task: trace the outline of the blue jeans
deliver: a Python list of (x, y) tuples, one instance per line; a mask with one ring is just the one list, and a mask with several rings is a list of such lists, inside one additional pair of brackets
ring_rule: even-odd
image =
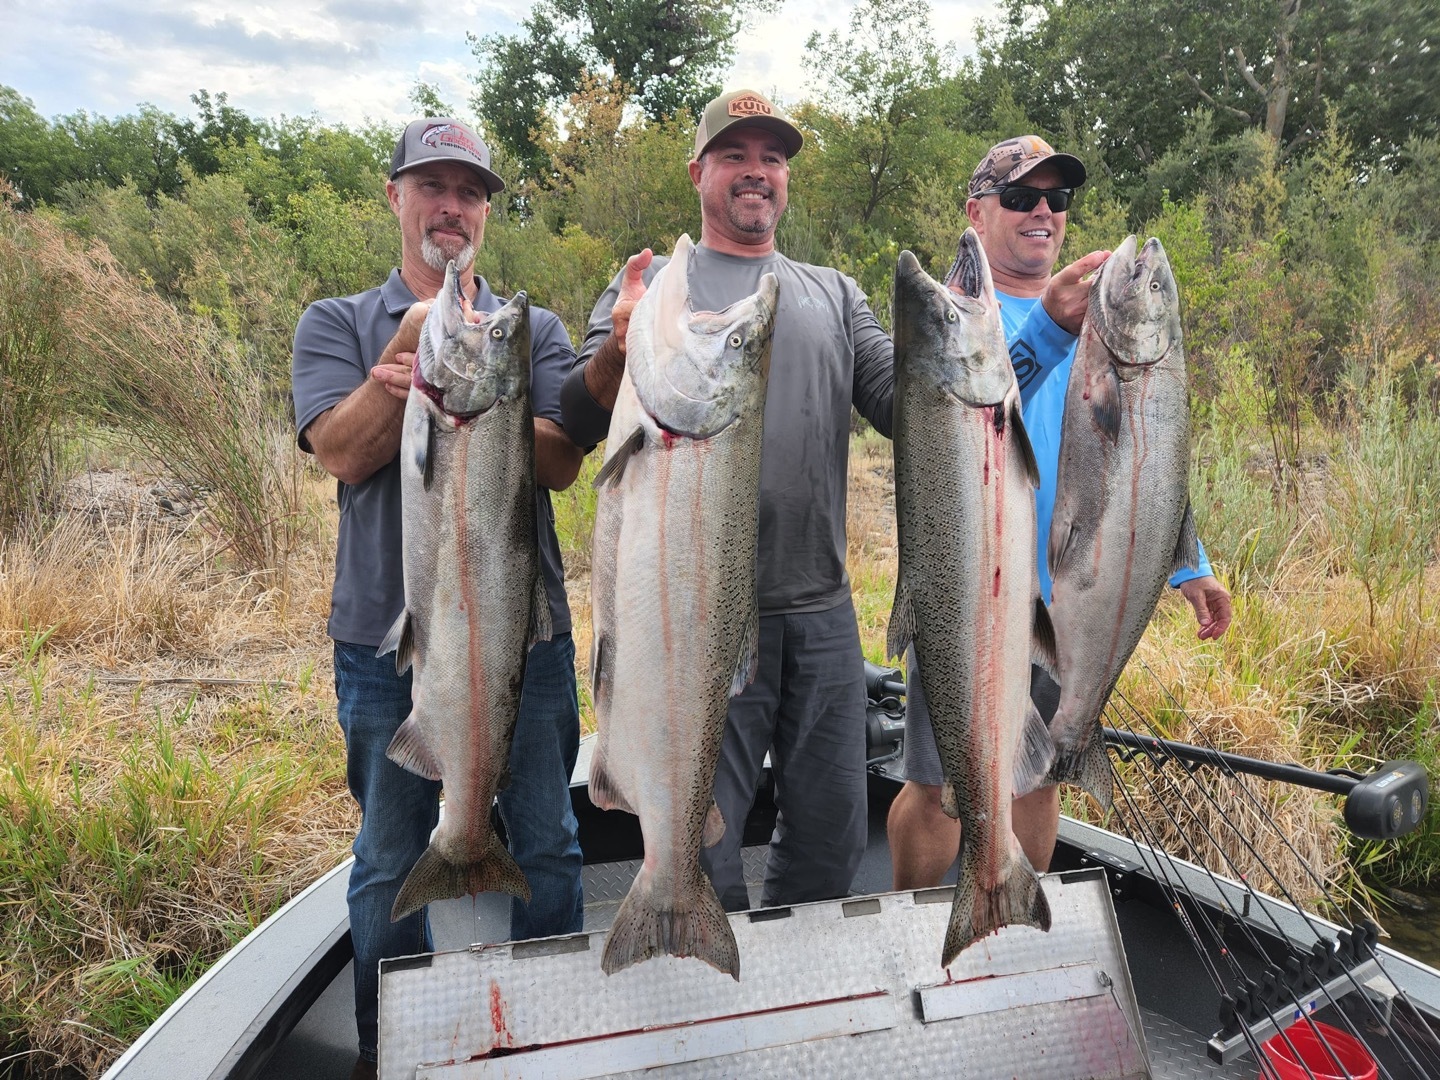
[[(414, 775), (389, 761), (385, 751), (411, 709), (411, 675), (396, 676), (393, 655), (376, 657), (374, 647), (335, 641), (334, 656), (339, 721), (346, 740), (348, 785), (363, 814), (347, 893), (354, 956), (354, 984), (360, 1056), (374, 1060), (378, 1041), (378, 966), (381, 959), (430, 951), (433, 946), (425, 913), (416, 913), (392, 924), (389, 914), (403, 882), (425, 848), (438, 821), (439, 784)], [(512, 851), (531, 884), (532, 903), (512, 902), (511, 937), (518, 938), (577, 932), (582, 928), (581, 855), (567, 789), (577, 755), (579, 734), (572, 639), (568, 633), (534, 646), (529, 655), (511, 756), (511, 784), (499, 799)]]

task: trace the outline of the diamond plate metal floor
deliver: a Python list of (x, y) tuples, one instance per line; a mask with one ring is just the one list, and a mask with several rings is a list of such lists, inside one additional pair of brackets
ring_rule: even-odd
[(1141, 1007), (1141, 1012), (1152, 1073), (1156, 1080), (1254, 1080), (1259, 1067), (1251, 1057), (1245, 1056), (1226, 1065), (1215, 1064), (1207, 1058), (1205, 1038), (1162, 1015)]

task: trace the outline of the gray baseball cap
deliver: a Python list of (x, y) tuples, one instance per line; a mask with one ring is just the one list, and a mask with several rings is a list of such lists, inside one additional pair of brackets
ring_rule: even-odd
[(395, 146), (390, 177), (392, 181), (406, 171), (420, 165), (440, 161), (451, 161), (470, 167), (480, 175), (491, 195), (504, 190), (505, 182), (490, 169), (491, 155), (487, 146), (470, 127), (452, 118), (428, 117), (413, 121), (405, 129)]
[(694, 158), (699, 159), (711, 142), (723, 132), (737, 126), (756, 126), (772, 132), (780, 139), (785, 147), (787, 159), (798, 153), (803, 145), (803, 134), (786, 114), (761, 94), (747, 89), (741, 89), (722, 94), (707, 104), (700, 117), (696, 132)]

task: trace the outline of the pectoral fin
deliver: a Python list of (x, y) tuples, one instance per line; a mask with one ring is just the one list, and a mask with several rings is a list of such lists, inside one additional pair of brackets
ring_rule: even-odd
[(594, 479), (593, 485), (597, 490), (607, 485), (618, 484), (631, 457), (644, 447), (645, 435), (643, 427), (637, 427), (632, 433), (605, 462)]
[(887, 634), (887, 656), (895, 658), (903, 656), (914, 639), (916, 629), (915, 616), (910, 594), (902, 573), (897, 576), (895, 596), (890, 617)]
[(537, 569), (533, 591), (528, 637), (528, 644), (533, 646), (537, 642), (551, 640), (553, 627), (548, 597), (543, 573)]
[(731, 696), (739, 695), (754, 679), (758, 671), (759, 655), (759, 617), (757, 608), (747, 622), (740, 647), (730, 690)]
[(1121, 393), (1119, 376), (1112, 364), (1106, 364), (1100, 373), (1086, 382), (1090, 397), (1089, 404), (1096, 429), (1113, 444), (1118, 442), (1121, 422)]
[(1178, 537), (1172, 568), (1172, 574), (1183, 569), (1198, 569), (1200, 561), (1198, 538), (1194, 521), (1191, 503), (1187, 500)]
[(1040, 479), (1038, 464), (1032, 445), (1024, 424), (1017, 394), (1011, 407), (1009, 420), (1012, 434), (1014, 438), (1032, 488), (1039, 489)]
[(408, 609), (403, 609), (377, 649), (377, 658), (393, 651), (396, 653), (396, 672), (401, 675), (410, 668), (413, 658), (413, 630)]
[(430, 780), (442, 780), (439, 760), (426, 742), (416, 715), (413, 711), (396, 733), (386, 752), (389, 759), (406, 770)]
[(1028, 794), (1046, 785), (1048, 775), (1055, 758), (1056, 750), (1045, 723), (1032, 701), (1027, 701), (1027, 715), (1021, 739), (1017, 747), (1012, 776), (1013, 794), (1017, 798)]
[(1054, 627), (1042, 598), (1036, 595), (1032, 633), (1032, 660), (1054, 677), (1058, 671), (1057, 646)]

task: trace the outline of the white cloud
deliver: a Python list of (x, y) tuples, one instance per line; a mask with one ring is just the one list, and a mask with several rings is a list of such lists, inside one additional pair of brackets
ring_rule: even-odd
[[(181, 115), (194, 115), (189, 96), (199, 88), (228, 93), (230, 104), (261, 117), (317, 114), (326, 121), (357, 125), (367, 120), (402, 121), (410, 117), (409, 90), (417, 78), (436, 84), (443, 98), (467, 112), (475, 63), (464, 33), (514, 33), (531, 0), (299, 0), (262, 4), (231, 0), (52, 0), (44, 5), (2, 0), (7, 27), (0, 39), (0, 79), (31, 99), (45, 117), (83, 110), (108, 116), (129, 113), (142, 101)], [(850, 4), (823, 6), (793, 0), (737, 40), (737, 60), (723, 81), (730, 86), (748, 85), (793, 104), (808, 93), (802, 59), (808, 34), (846, 28)], [(975, 18), (994, 11), (992, 0), (943, 0), (932, 9), (936, 36), (970, 52)]]

